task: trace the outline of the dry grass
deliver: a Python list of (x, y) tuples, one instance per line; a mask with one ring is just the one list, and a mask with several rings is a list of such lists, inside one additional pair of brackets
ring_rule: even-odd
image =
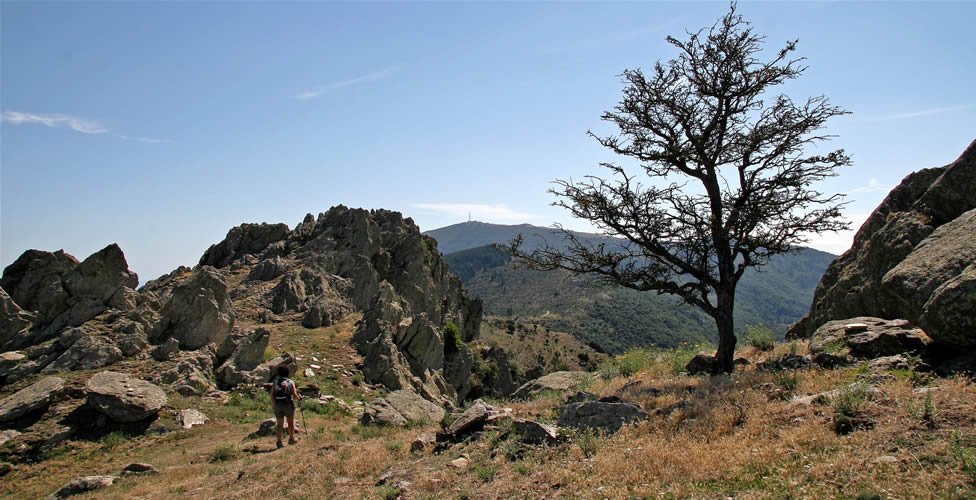
[[(616, 498), (669, 496), (679, 498), (777, 498), (790, 497), (973, 498), (976, 494), (976, 384), (960, 378), (934, 380), (935, 390), (926, 394), (912, 391), (921, 379), (904, 372), (877, 381), (878, 392), (864, 402), (862, 412), (874, 426), (840, 436), (832, 430), (833, 408), (828, 404), (800, 404), (777, 395), (773, 374), (747, 369), (729, 377), (691, 377), (673, 374), (669, 358), (653, 358), (629, 377), (595, 378), (588, 390), (602, 396), (616, 396), (639, 404), (649, 411), (685, 404), (609, 437), (580, 434), (551, 447), (519, 449), (495, 430), (434, 455), (409, 453), (411, 440), (437, 428), (362, 429), (352, 415), (306, 413), (309, 428), (299, 444), (274, 450), (274, 438), (244, 439), (270, 411), (221, 406), (195, 398), (172, 397), (169, 411), (190, 407), (200, 408), (215, 420), (204, 427), (126, 439), (107, 447), (97, 441), (71, 441), (62, 453), (35, 464), (21, 464), (0, 482), (0, 498), (34, 498), (46, 496), (75, 476), (117, 473), (130, 462), (150, 462), (160, 469), (160, 475), (122, 478), (116, 485), (89, 496), (93, 498), (382, 498), (401, 494), (406, 498)], [(359, 358), (348, 344), (357, 316), (351, 316), (336, 326), (308, 331), (289, 322), (271, 323), (273, 349), (321, 358), (321, 365), (341, 364), (351, 368)], [(870, 378), (861, 367), (796, 372), (796, 396), (816, 394)], [(349, 376), (323, 369), (312, 381), (349, 400), (372, 398), (366, 389), (352, 384)], [(553, 420), (563, 396), (548, 394), (531, 401), (509, 403), (518, 417)], [(804, 354), (805, 344), (778, 344), (770, 353), (746, 348), (740, 352), (755, 362), (793, 352)], [(460, 470), (448, 464), (464, 453), (471, 463)], [(378, 479), (391, 470), (393, 478), (378, 486)], [(212, 459), (221, 447), (237, 453), (218, 452), (222, 460)]]

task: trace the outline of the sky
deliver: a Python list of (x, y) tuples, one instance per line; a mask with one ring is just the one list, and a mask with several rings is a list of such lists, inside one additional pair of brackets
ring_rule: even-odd
[[(205, 250), (242, 222), (285, 222), (291, 226), (334, 205), (399, 210), (428, 230), (472, 219), (505, 224), (526, 223), (589, 229), (552, 204), (551, 181), (602, 173), (597, 163), (617, 159), (585, 134), (612, 132), (598, 117), (618, 102), (622, 87), (618, 75), (627, 68), (646, 68), (676, 55), (664, 37), (709, 26), (727, 10), (727, 3), (589, 2), (502, 3), (444, 2), (327, 3), (323, 2), (0, 2), (0, 266), (8, 266), (26, 249), (65, 250), (80, 259), (116, 241), (144, 283), (181, 265), (194, 265)], [(976, 40), (971, 35), (975, 2), (740, 2), (739, 10), (774, 51), (793, 38), (809, 69), (783, 90), (796, 99), (821, 94), (853, 113), (827, 123), (832, 147), (847, 149), (854, 163), (820, 186), (823, 191), (847, 193), (846, 215), (858, 226), (891, 188), (912, 171), (951, 163), (974, 138), (976, 115)], [(852, 232), (814, 236), (809, 246), (839, 254), (850, 245)]]

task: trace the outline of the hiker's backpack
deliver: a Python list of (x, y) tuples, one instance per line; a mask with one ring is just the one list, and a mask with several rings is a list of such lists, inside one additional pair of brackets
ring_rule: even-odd
[(277, 377), (274, 382), (274, 398), (276, 402), (282, 402), (291, 401), (293, 396), (293, 383), (290, 379), (283, 377)]

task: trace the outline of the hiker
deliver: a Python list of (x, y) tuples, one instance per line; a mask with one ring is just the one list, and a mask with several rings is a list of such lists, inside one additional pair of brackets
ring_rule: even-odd
[(276, 367), (276, 376), (272, 382), (271, 393), (274, 414), (276, 419), (276, 429), (277, 447), (281, 449), (284, 418), (288, 418), (289, 434), (289, 445), (297, 442), (295, 438), (295, 400), (300, 401), (301, 397), (298, 393), (294, 382), (287, 377), (290, 375), (288, 366), (283, 364)]

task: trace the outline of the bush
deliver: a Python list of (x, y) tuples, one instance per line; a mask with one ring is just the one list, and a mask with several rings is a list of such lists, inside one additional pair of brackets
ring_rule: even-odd
[(779, 371), (773, 373), (773, 382), (781, 391), (781, 399), (788, 399), (792, 397), (798, 385), (798, 380), (796, 372)]
[(494, 480), (497, 474), (498, 470), (497, 466), (490, 464), (484, 465), (476, 465), (473, 469), (476, 475), (481, 481), (486, 482), (490, 482)]
[(619, 369), (620, 374), (628, 377), (645, 370), (655, 362), (657, 357), (648, 349), (639, 348), (632, 349), (616, 357), (615, 361)]
[(592, 429), (588, 429), (584, 430), (578, 431), (575, 434), (574, 439), (576, 443), (587, 458), (593, 457), (599, 450), (602, 444), (601, 436), (598, 432)]
[(101, 448), (105, 450), (109, 450), (114, 448), (119, 445), (125, 442), (128, 436), (120, 432), (116, 431), (108, 434), (102, 437), (99, 441)]
[(856, 382), (848, 386), (839, 389), (835, 396), (831, 398), (830, 402), (834, 412), (834, 430), (839, 434), (846, 434), (858, 427), (863, 427), (869, 425), (869, 423), (860, 418), (869, 394), (868, 389), (868, 385), (862, 382)]
[(773, 349), (775, 344), (773, 332), (767, 327), (763, 325), (748, 325), (745, 330), (744, 339), (749, 346), (761, 351), (769, 351)]
[(224, 462), (234, 458), (239, 454), (239, 450), (234, 444), (222, 444), (213, 450), (210, 454), (208, 460), (211, 463)]
[(446, 348), (453, 348), (455, 351), (460, 349), (463, 343), (461, 335), (461, 330), (455, 322), (452, 321), (447, 323), (441, 328), (441, 332), (444, 338)]

